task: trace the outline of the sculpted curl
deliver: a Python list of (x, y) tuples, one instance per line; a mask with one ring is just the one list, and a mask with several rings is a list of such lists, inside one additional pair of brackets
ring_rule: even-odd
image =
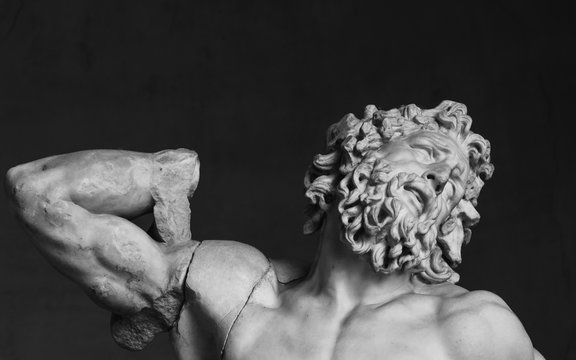
[[(386, 273), (400, 270), (412, 272), (425, 282), (458, 281), (458, 275), (452, 270), (460, 261), (460, 248), (463, 242), (467, 242), (471, 235), (469, 228), (476, 221), (467, 221), (457, 215), (462, 208), (475, 206), (480, 191), (485, 181), (491, 177), (494, 167), (490, 162), (490, 143), (481, 136), (470, 131), (472, 120), (463, 104), (450, 101), (445, 101), (433, 109), (421, 109), (413, 104), (386, 111), (377, 109), (374, 105), (367, 106), (362, 120), (350, 113), (327, 130), (327, 153), (316, 155), (305, 176), (305, 195), (308, 201), (303, 233), (310, 234), (319, 230), (328, 209), (336, 202), (341, 216), (344, 239), (357, 254), (366, 254), (375, 270)], [(413, 214), (402, 200), (399, 191), (406, 188), (426, 189), (423, 178), (415, 174), (405, 173), (391, 175), (389, 163), (379, 150), (394, 140), (422, 130), (441, 133), (453, 139), (467, 156), (470, 169), (462, 198), (455, 208), (448, 208), (448, 196), (456, 190), (449, 187), (429, 201), (419, 214)]]

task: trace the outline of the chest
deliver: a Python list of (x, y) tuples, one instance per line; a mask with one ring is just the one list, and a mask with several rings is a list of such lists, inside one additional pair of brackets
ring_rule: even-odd
[(446, 355), (432, 319), (402, 313), (386, 314), (375, 312), (352, 313), (343, 318), (330, 316), (321, 310), (315, 313), (310, 311), (302, 316), (282, 313), (262, 314), (249, 309), (239, 319), (232, 332), (226, 348), (224, 359), (229, 360), (399, 360), (447, 360)]

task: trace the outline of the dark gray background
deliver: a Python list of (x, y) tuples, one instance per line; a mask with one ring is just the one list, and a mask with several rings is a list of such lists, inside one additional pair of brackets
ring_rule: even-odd
[[(128, 149), (151, 152), (167, 148), (186, 147), (197, 150), (202, 161), (201, 183), (193, 202), (192, 228), (195, 239), (233, 239), (253, 244), (270, 256), (312, 259), (317, 241), (301, 236), (303, 174), (314, 153), (322, 151), (325, 127), (350, 111), (360, 115), (367, 103), (389, 108), (409, 103), (431, 108), (446, 98), (466, 103), (474, 121), (473, 130), (491, 140), (496, 171), (480, 198), (479, 210), (484, 217), (464, 251), (461, 285), (469, 289), (486, 289), (501, 295), (523, 322), (534, 343), (548, 359), (576, 359), (575, 287), (576, 283), (576, 245), (572, 229), (575, 217), (573, 133), (569, 130), (574, 119), (571, 75), (573, 38), (568, 37), (574, 27), (573, 8), (550, 4), (533, 6), (521, 1), (478, 2), (464, 6), (461, 2), (396, 2), (391, 5), (298, 1), (144, 1), (0, 1), (0, 70), (1, 172), (13, 165), (53, 154), (96, 148)], [(118, 349), (108, 333), (109, 316), (43, 260), (9, 212), (2, 194), (0, 265), (0, 359), (173, 359), (166, 336), (162, 336), (140, 354)]]

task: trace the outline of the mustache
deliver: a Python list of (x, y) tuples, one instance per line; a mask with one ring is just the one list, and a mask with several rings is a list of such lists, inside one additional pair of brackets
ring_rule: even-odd
[[(421, 223), (428, 223), (431, 219), (435, 220), (447, 212), (447, 200), (454, 192), (451, 184), (447, 183), (442, 192), (437, 194), (429, 181), (425, 178), (413, 173), (402, 172), (388, 179), (368, 192), (365, 192), (357, 198), (351, 196), (341, 203), (342, 207), (346, 207), (357, 201), (371, 208), (369, 216), (368, 226), (373, 228), (374, 233), (385, 228), (388, 223), (390, 218), (394, 218), (407, 209), (412, 207), (412, 213), (421, 222), (420, 226), (426, 226)], [(425, 228), (419, 230), (420, 233), (426, 232)]]
[(442, 192), (436, 193), (427, 179), (413, 173), (401, 173), (391, 176), (385, 172), (379, 171), (377, 184), (360, 171), (345, 178), (340, 185), (340, 193), (343, 197), (338, 206), (344, 229), (344, 240), (350, 244), (357, 254), (368, 254), (375, 270), (384, 273), (390, 273), (396, 270), (412, 272), (422, 280), (430, 283), (447, 281), (457, 281), (458, 277), (451, 267), (460, 263), (460, 249), (463, 238), (459, 220), (451, 217), (448, 200), (454, 193), (453, 187), (447, 183)]
[[(418, 205), (417, 212), (418, 217), (415, 232), (421, 239), (426, 250), (432, 250), (437, 244), (440, 248), (443, 260), (452, 268), (456, 267), (462, 262), (461, 253), (462, 245), (469, 243), (472, 231), (456, 214), (450, 213), (447, 204), (448, 199), (454, 194), (452, 183), (447, 183), (442, 192), (437, 195), (430, 183), (424, 178), (415, 174), (402, 173), (392, 178), (387, 189), (387, 196), (399, 198), (406, 190)], [(433, 225), (437, 225), (435, 240), (425, 236)], [(399, 211), (390, 214), (391, 218), (398, 214), (398, 218), (406, 217)], [(405, 234), (412, 233), (414, 229), (405, 229)], [(415, 237), (407, 236), (408, 240)]]

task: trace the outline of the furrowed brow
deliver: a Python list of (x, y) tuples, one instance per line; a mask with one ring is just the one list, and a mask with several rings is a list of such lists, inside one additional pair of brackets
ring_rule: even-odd
[(441, 141), (434, 139), (435, 140), (429, 139), (419, 139), (415, 141), (414, 140), (413, 146), (423, 146), (432, 147), (444, 153), (448, 153), (448, 154), (452, 153), (452, 151), (449, 145)]

